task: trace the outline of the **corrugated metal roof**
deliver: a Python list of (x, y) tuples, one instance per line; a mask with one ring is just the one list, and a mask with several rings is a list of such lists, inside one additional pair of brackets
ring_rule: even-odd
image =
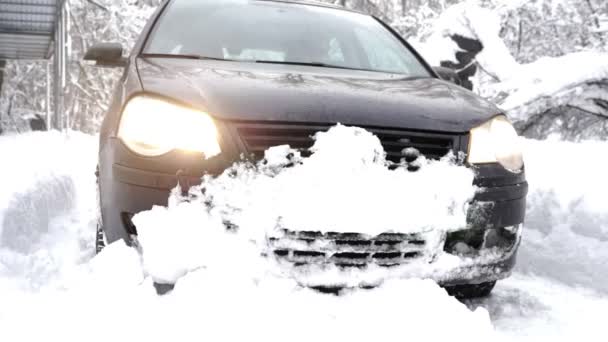
[(0, 59), (47, 59), (50, 55), (54, 33), (57, 22), (57, 17), (58, 9), (64, 0), (0, 0)]

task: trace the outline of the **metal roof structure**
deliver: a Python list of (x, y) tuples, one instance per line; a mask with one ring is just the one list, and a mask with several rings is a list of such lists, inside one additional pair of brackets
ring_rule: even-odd
[(61, 8), (65, 0), (0, 0), (0, 59), (49, 59), (52, 53), (52, 44), (58, 24), (58, 19)]

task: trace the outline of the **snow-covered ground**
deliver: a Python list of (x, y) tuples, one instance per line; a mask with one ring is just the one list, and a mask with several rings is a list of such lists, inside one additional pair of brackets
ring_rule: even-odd
[[(0, 153), (3, 163), (0, 174), (0, 336), (7, 341), (61, 340), (72, 341), (145, 340), (296, 340), (424, 340), (477, 341), (564, 340), (605, 341), (608, 336), (602, 324), (608, 316), (608, 222), (608, 204), (605, 200), (605, 191), (608, 187), (608, 163), (601, 157), (608, 154), (608, 143), (592, 142), (526, 141), (526, 170), (530, 188), (527, 220), (517, 268), (512, 277), (498, 284), (490, 298), (462, 303), (449, 296), (431, 280), (393, 279), (376, 289), (355, 291), (341, 296), (325, 295), (300, 287), (289, 277), (276, 277), (256, 258), (242, 259), (252, 253), (250, 239), (216, 231), (213, 242), (205, 244), (222, 258), (191, 265), (182, 273), (174, 291), (164, 296), (156, 296), (146, 263), (135, 250), (117, 242), (94, 258), (95, 190), (96, 137), (79, 134), (34, 133), (16, 136), (0, 137)], [(305, 164), (278, 175), (287, 185), (295, 173), (314, 175), (315, 168), (306, 169)], [(270, 187), (261, 173), (249, 173), (246, 182), (259, 187)], [(238, 211), (230, 217), (248, 222), (251, 213)], [(154, 233), (142, 237), (142, 246), (154, 246)], [(165, 242), (194, 247), (191, 241), (173, 239)], [(273, 151), (274, 162), (282, 163), (282, 151)], [(234, 181), (216, 182), (216, 186), (243, 185)], [(173, 205), (188, 211), (188, 204), (175, 200)], [(146, 216), (159, 218), (148, 212), (138, 217), (145, 226)], [(310, 183), (311, 195), (316, 186), (320, 189), (323, 184)], [(374, 153), (371, 149), (369, 163), (374, 166)], [(170, 259), (182, 265), (179, 256)], [(361, 172), (375, 170), (367, 165)], [(382, 169), (375, 169), (376, 175), (383, 175)], [(199, 257), (208, 258), (213, 255), (202, 253)], [(246, 203), (254, 198), (240, 197)], [(269, 167), (265, 175), (276, 171)], [(174, 219), (169, 210), (166, 219)], [(200, 220), (212, 219), (201, 214)], [(175, 229), (197, 229), (181, 226)]]

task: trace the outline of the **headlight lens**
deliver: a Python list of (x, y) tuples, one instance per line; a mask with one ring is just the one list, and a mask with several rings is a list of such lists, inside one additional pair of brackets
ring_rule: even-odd
[(472, 164), (493, 163), (497, 162), (507, 169), (513, 172), (519, 172), (523, 166), (523, 162), (522, 149), (520, 139), (515, 129), (505, 116), (497, 116), (491, 120), (471, 130), (470, 135), (468, 162)]
[(218, 141), (218, 136), (216, 127), (210, 116), (204, 112), (151, 97), (141, 96), (132, 99), (128, 102), (123, 111), (117, 136), (133, 151), (144, 156), (159, 156), (175, 149), (196, 152), (201, 152), (208, 158), (220, 154), (221, 150)]

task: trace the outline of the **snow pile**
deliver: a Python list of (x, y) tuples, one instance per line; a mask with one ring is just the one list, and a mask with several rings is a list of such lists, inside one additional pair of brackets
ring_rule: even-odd
[(530, 186), (527, 209), (525, 234), (519, 256), (526, 261), (519, 263), (519, 271), (553, 278), (569, 284), (586, 286), (608, 294), (608, 204), (605, 197), (608, 188), (608, 162), (604, 156), (608, 155), (608, 144), (604, 142), (590, 141), (577, 143), (554, 141), (535, 141), (529, 140), (525, 154), (527, 176)]
[[(338, 125), (325, 132), (317, 133), (310, 158), (303, 158), (298, 151), (283, 145), (269, 149), (264, 160), (255, 165), (245, 162), (237, 163), (217, 177), (206, 176), (203, 185), (191, 188), (186, 199), (174, 194), (168, 208), (156, 208), (136, 215), (133, 220), (137, 227), (146, 270), (159, 282), (173, 282), (190, 270), (206, 266), (215, 259), (251, 260), (265, 251), (267, 237), (280, 235), (284, 228), (293, 231), (354, 232), (374, 236), (384, 232), (405, 233), (424, 233), (430, 248), (436, 247), (445, 232), (465, 228), (468, 205), (474, 194), (473, 171), (463, 166), (457, 166), (454, 157), (449, 156), (440, 161), (428, 160), (420, 156), (414, 163), (421, 169), (416, 172), (409, 172), (405, 163), (389, 170), (382, 146), (378, 138), (363, 129)], [(238, 234), (224, 235), (226, 227)], [(237, 255), (249, 250), (251, 255)]]
[[(32, 163), (33, 175), (25, 167), (20, 169), (24, 178), (15, 181), (32, 184), (26, 188), (14, 187), (6, 194), (10, 208), (10, 198), (27, 197), (49, 184), (48, 179), (64, 177), (66, 183), (73, 183), (71, 192), (56, 192), (54, 201), (67, 203), (47, 232), (39, 226), (37, 234), (44, 236), (22, 258), (31, 260), (30, 264), (19, 266), (32, 272), (21, 276), (23, 282), (43, 283), (35, 291), (5, 286), (14, 281), (14, 276), (0, 271), (0, 323), (3, 340), (20, 341), (56, 340), (79, 341), (84, 336), (93, 341), (124, 340), (256, 340), (276, 341), (288, 339), (297, 341), (328, 340), (423, 339), (461, 341), (484, 341), (495, 338), (488, 312), (482, 308), (473, 311), (447, 294), (431, 280), (393, 280), (372, 291), (355, 291), (342, 296), (324, 295), (300, 286), (294, 281), (264, 273), (268, 270), (259, 255), (259, 246), (249, 240), (259, 234), (240, 234), (256, 228), (271, 229), (264, 220), (248, 224), (247, 218), (256, 218), (255, 208), (274, 214), (277, 209), (265, 207), (275, 205), (291, 191), (278, 191), (291, 181), (300, 180), (320, 191), (323, 185), (321, 168), (332, 166), (341, 169), (344, 177), (355, 184), (350, 191), (361, 200), (382, 201), (377, 198), (368, 198), (359, 193), (360, 189), (372, 189), (360, 183), (371, 181), (380, 186), (389, 185), (387, 180), (355, 178), (372, 175), (400, 181), (405, 178), (403, 169), (390, 171), (383, 166), (383, 156), (376, 139), (362, 130), (338, 127), (330, 134), (319, 136), (315, 154), (310, 158), (288, 157), (297, 161), (291, 168), (284, 165), (290, 152), (287, 148), (272, 149), (267, 156), (267, 164), (253, 165), (239, 164), (216, 179), (209, 179), (210, 184), (203, 196), (201, 187), (193, 189), (188, 200), (174, 194), (170, 209), (158, 207), (136, 217), (143, 230), (140, 241), (144, 252), (144, 261), (137, 251), (121, 242), (111, 244), (89, 262), (81, 262), (93, 251), (95, 186), (93, 173), (97, 147), (91, 137), (45, 133), (0, 139), (0, 146), (25, 153), (29, 151), (34, 160), (49, 159), (43, 163)], [(187, 271), (170, 294), (158, 297), (148, 274), (150, 264), (158, 265), (167, 262), (166, 267), (155, 268), (163, 279), (175, 277), (176, 265), (182, 267), (187, 260), (206, 261), (200, 265), (185, 263)], [(347, 152), (339, 159), (349, 167), (331, 159), (343, 148), (336, 148), (334, 134), (361, 150), (361, 154)], [(432, 162), (421, 160), (420, 175), (435, 168), (451, 168), (448, 161)], [(239, 233), (225, 232), (225, 218), (233, 219)], [(151, 250), (155, 244), (167, 246), (167, 250), (155, 258)], [(3, 256), (18, 254), (4, 244), (0, 248)], [(19, 221), (4, 207), (0, 210), (13, 222)], [(45, 264), (34, 256), (38, 253), (49, 255)], [(328, 171), (327, 178), (336, 181), (337, 171)], [(230, 199), (241, 199), (234, 208), (228, 206)], [(52, 279), (43, 274), (50, 270), (58, 271)], [(470, 193), (453, 199), (464, 201), (473, 191), (467, 187)], [(293, 185), (292, 191), (306, 191), (301, 185)], [(429, 180), (411, 173), (421, 184)], [(259, 197), (256, 191), (275, 191)], [(462, 173), (462, 177), (469, 183), (471, 175)], [(444, 194), (438, 194), (437, 201), (444, 201)], [(366, 215), (383, 214), (367, 210)], [(405, 225), (393, 229), (411, 230)], [(208, 207), (202, 199), (211, 200)], [(445, 191), (461, 191), (448, 187)]]
[[(150, 280), (136, 277), (142, 271), (136, 267), (139, 256), (121, 242), (110, 246), (94, 259), (98, 266), (83, 274), (83, 281), (70, 287), (65, 291), (47, 291), (30, 297), (7, 299), (0, 310), (0, 323), (3, 327), (2, 337), (12, 341), (31, 341), (48, 340), (79, 341), (85, 336), (92, 341), (124, 340), (235, 341), (247, 340), (282, 341), (286, 339), (297, 341), (345, 340), (350, 341), (429, 339), (469, 342), (492, 340), (496, 339), (487, 311), (482, 308), (472, 311), (446, 293), (430, 280), (395, 281), (373, 291), (359, 291), (340, 296), (324, 295), (308, 289), (295, 287), (292, 283), (268, 278), (255, 282), (234, 278), (241, 270), (227, 270), (221, 274), (202, 269), (190, 273), (181, 280), (170, 294), (160, 297), (155, 294)], [(10, 314), (2, 315), (6, 307), (11, 307)]]
[[(156, 237), (165, 239), (171, 253), (149, 261), (154, 264), (203, 258), (211, 258), (200, 267), (189, 265), (173, 291), (165, 296), (157, 296), (139, 253), (121, 242), (110, 245), (99, 255), (84, 263), (93, 251), (95, 186), (93, 173), (96, 155), (95, 138), (76, 134), (67, 137), (54, 133), (38, 133), (11, 137), (0, 137), (0, 149), (7, 166), (0, 170), (6, 191), (2, 191), (3, 230), (14, 232), (4, 236), (0, 248), (0, 321), (2, 341), (34, 341), (47, 340), (80, 341), (84, 335), (91, 341), (126, 340), (254, 340), (277, 341), (346, 340), (350, 341), (389, 340), (511, 341), (568, 340), (603, 341), (605, 336), (604, 320), (608, 313), (608, 268), (607, 208), (604, 194), (608, 165), (602, 157), (608, 152), (608, 144), (590, 141), (578, 144), (555, 141), (526, 141), (526, 171), (530, 186), (527, 221), (515, 276), (499, 282), (491, 298), (466, 302), (466, 306), (451, 298), (432, 281), (415, 279), (392, 279), (376, 289), (348, 292), (341, 296), (323, 295), (300, 286), (289, 278), (276, 277), (258, 256), (260, 247), (245, 234), (246, 223), (237, 233), (226, 233), (214, 219), (227, 217), (214, 211), (223, 211), (233, 218), (240, 217), (224, 205), (202, 209), (194, 192), (190, 203), (174, 194), (171, 209), (157, 208), (145, 216), (158, 218), (158, 224), (177, 233), (161, 230)], [(296, 167), (273, 167), (282, 163), (285, 148), (277, 148), (268, 155), (268, 168), (251, 166), (249, 185), (266, 178), (270, 182)], [(48, 210), (49, 222), (37, 221), (36, 215), (24, 216), (16, 203), (30, 203), (32, 213)], [(217, 188), (227, 185), (228, 193), (243, 191), (236, 179), (232, 183), (214, 179)], [(154, 232), (150, 229), (143, 247), (154, 245)], [(179, 213), (187, 215), (199, 215), (192, 225)], [(312, 158), (301, 158), (297, 167), (302, 169)], [(14, 230), (15, 223), (29, 226), (28, 230)], [(364, 160), (374, 160), (374, 153), (366, 153)], [(166, 270), (175, 271), (174, 265), (168, 265)], [(211, 237), (207, 242), (199, 239), (203, 236)]]
[(94, 220), (95, 193), (94, 174), (96, 159), (95, 149), (96, 141), (93, 137), (77, 133), (66, 136), (57, 132), (47, 133), (38, 132), (0, 137), (0, 154), (2, 161), (0, 184), (0, 283), (0, 289), (7, 287), (35, 288), (49, 282), (63, 272), (67, 264), (72, 264), (74, 260), (83, 260), (92, 253), (83, 247), (93, 244), (94, 235), (89, 232)]

